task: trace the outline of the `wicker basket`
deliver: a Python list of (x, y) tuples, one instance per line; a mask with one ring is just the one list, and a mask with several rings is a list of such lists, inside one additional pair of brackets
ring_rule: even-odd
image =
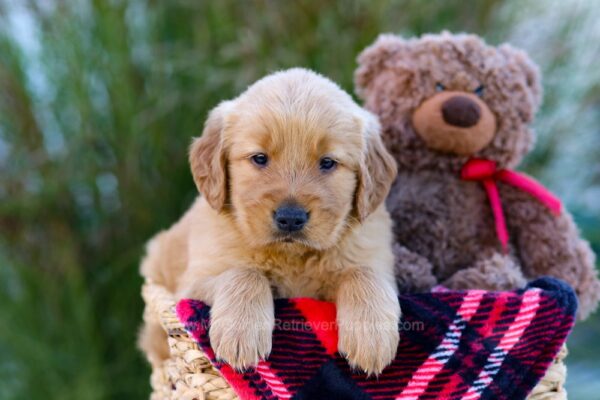
[[(184, 400), (222, 400), (239, 398), (225, 380), (213, 366), (194, 340), (186, 332), (174, 312), (175, 301), (171, 294), (163, 287), (146, 280), (142, 289), (142, 293), (146, 306), (144, 320), (158, 320), (168, 335), (168, 343), (170, 351), (170, 358), (164, 361), (161, 367), (154, 367), (151, 377), (151, 385), (153, 390), (151, 400), (179, 399)], [(564, 345), (545, 375), (529, 396), (527, 400), (563, 400), (567, 398), (564, 384), (566, 377), (566, 367), (563, 361), (568, 352)]]

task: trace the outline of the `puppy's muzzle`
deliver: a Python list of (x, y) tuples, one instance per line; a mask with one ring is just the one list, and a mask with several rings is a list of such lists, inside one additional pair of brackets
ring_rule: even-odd
[(297, 232), (303, 229), (309, 218), (308, 212), (300, 206), (292, 205), (283, 205), (276, 210), (273, 216), (275, 225), (280, 232), (289, 233)]

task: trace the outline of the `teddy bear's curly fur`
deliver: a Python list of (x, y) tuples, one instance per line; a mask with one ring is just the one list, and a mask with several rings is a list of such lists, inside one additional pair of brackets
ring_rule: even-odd
[[(528, 194), (502, 183), (498, 184), (510, 238), (509, 249), (505, 253), (496, 235), (493, 215), (485, 191), (480, 183), (460, 179), (461, 168), (471, 156), (496, 161), (499, 168), (515, 168), (534, 144), (534, 134), (529, 126), (541, 102), (541, 88), (538, 70), (525, 53), (508, 45), (489, 46), (475, 35), (442, 33), (437, 35), (425, 35), (420, 38), (406, 39), (392, 35), (383, 35), (360, 55), (355, 77), (357, 92), (369, 110), (379, 115), (386, 144), (398, 162), (399, 174), (387, 200), (387, 205), (395, 222), (397, 275), (400, 286), (406, 290), (425, 290), (438, 283), (457, 288), (510, 289), (524, 285), (525, 281), (545, 274), (563, 279), (575, 288), (580, 301), (579, 316), (584, 319), (595, 309), (600, 298), (600, 286), (590, 245), (581, 238), (570, 214), (565, 209), (558, 217)], [(461, 101), (453, 101), (454, 108), (440, 101), (461, 96)], [(486, 126), (476, 121), (487, 114), (489, 118)], [(482, 147), (481, 134), (489, 134), (489, 138)], [(415, 113), (425, 114), (417, 121)]]

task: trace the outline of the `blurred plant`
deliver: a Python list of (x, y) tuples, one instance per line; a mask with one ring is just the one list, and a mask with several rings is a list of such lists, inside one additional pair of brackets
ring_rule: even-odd
[[(207, 111), (220, 101), (231, 97), (268, 72), (293, 66), (308, 66), (330, 77), (351, 92), (355, 56), (381, 32), (388, 31), (411, 35), (444, 29), (476, 32), (494, 43), (508, 39), (525, 48), (544, 69), (547, 92), (545, 104), (536, 125), (540, 134), (539, 146), (526, 165), (568, 201), (595, 247), (600, 250), (600, 221), (597, 198), (600, 186), (598, 108), (600, 97), (598, 82), (598, 7), (595, 1), (550, 2), (485, 0), (467, 3), (457, 0), (442, 2), (365, 0), (345, 1), (183, 1), (159, 2), (147, 0), (113, 1), (52, 0), (19, 2), (0, 0), (0, 355), (0, 398), (114, 399), (147, 397), (149, 370), (135, 348), (135, 337), (142, 310), (137, 267), (146, 239), (175, 220), (196, 196), (185, 157), (191, 136), (199, 134)], [(578, 347), (599, 325), (597, 320), (582, 326), (571, 347), (576, 357)]]

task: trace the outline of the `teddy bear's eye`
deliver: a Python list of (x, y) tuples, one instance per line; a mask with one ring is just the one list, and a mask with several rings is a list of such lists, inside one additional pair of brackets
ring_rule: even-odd
[(444, 85), (438, 82), (435, 87), (436, 92), (441, 92), (445, 90), (446, 89)]
[(473, 91), (475, 95), (476, 95), (481, 98), (484, 94), (485, 93), (485, 89), (484, 85), (480, 85)]

